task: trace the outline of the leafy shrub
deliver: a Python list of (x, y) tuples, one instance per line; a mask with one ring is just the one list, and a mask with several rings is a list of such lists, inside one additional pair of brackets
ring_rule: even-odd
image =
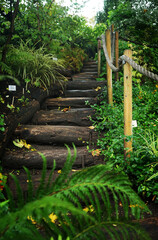
[(80, 70), (81, 70), (83, 66), (83, 62), (89, 57), (87, 55), (84, 51), (84, 50), (78, 47), (72, 48), (70, 46), (66, 46), (68, 47), (62, 49), (61, 51), (61, 55), (60, 56), (65, 59), (65, 64), (67, 69), (72, 70), (74, 72), (80, 72)]
[[(60, 234), (60, 239), (66, 239), (67, 235), (71, 239), (105, 239), (105, 235), (109, 239), (120, 239), (121, 236), (131, 239), (138, 237), (140, 239), (149, 239), (148, 235), (136, 225), (129, 222), (132, 215), (138, 220), (143, 212), (149, 211), (147, 207), (132, 189), (129, 181), (127, 177), (124, 173), (119, 173), (112, 169), (112, 165), (98, 165), (86, 168), (80, 171), (77, 171), (70, 176), (71, 169), (76, 157), (76, 148), (74, 148), (74, 155), (72, 158), (70, 150), (68, 147), (68, 156), (60, 175), (52, 182), (52, 178), (55, 168), (55, 164), (46, 182), (46, 158), (42, 154), (43, 161), (43, 168), (42, 177), (39, 186), (35, 193), (33, 188), (31, 176), (29, 170), (25, 168), (28, 178), (28, 193), (26, 198), (24, 198), (18, 179), (12, 175), (17, 187), (17, 195), (18, 199), (14, 201), (10, 188), (4, 183), (7, 195), (0, 204), (1, 208), (0, 215), (4, 217), (0, 219), (0, 236), (2, 240), (5, 239), (9, 240), (15, 238), (18, 240), (25, 236), (25, 239), (57, 239)], [(120, 212), (119, 206), (120, 200), (122, 205)]]
[(47, 89), (55, 84), (63, 84), (66, 79), (60, 72), (64, 69), (63, 61), (59, 60), (58, 61), (54, 60), (53, 59), (53, 55), (44, 53), (44, 48), (42, 47), (38, 49), (33, 48), (29, 48), (28, 43), (24, 44), (26, 43), (21, 42), (20, 46), (18, 48), (14, 47), (11, 48), (8, 54), (7, 59), (7, 63), (10, 67), (14, 73), (14, 75), (24, 80), (26, 79), (30, 79), (31, 80), (31, 84), (36, 86), (43, 87)]
[[(105, 160), (108, 161), (114, 162), (116, 168), (123, 170), (130, 176), (133, 185), (142, 196), (149, 198), (153, 197), (157, 202), (158, 198), (158, 194), (157, 190), (158, 186), (155, 178), (152, 178), (151, 181), (147, 181), (153, 174), (155, 175), (157, 171), (157, 166), (153, 167), (155, 164), (157, 157), (156, 152), (157, 150), (151, 152), (150, 147), (155, 145), (155, 149), (158, 148), (156, 144), (157, 140), (151, 140), (151, 135), (157, 136), (158, 132), (158, 123), (157, 119), (158, 113), (158, 90), (158, 85), (153, 83), (148, 82), (142, 85), (136, 82), (136, 79), (133, 79), (133, 119), (137, 120), (138, 126), (137, 128), (133, 128), (133, 152), (127, 164), (124, 160), (124, 136), (123, 105), (123, 85), (121, 81), (118, 81), (113, 84), (113, 92), (114, 106), (112, 107), (108, 105), (105, 101), (107, 94), (106, 87), (100, 99), (100, 105), (95, 104), (91, 107), (96, 110), (96, 120), (92, 119), (96, 131), (100, 132), (100, 137), (97, 144), (100, 148), (102, 153), (105, 157)], [(148, 149), (143, 146), (148, 143)], [(151, 134), (145, 134), (149, 131)]]

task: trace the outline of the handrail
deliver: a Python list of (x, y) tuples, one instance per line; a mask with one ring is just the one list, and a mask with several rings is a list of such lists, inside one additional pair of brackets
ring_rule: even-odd
[(104, 33), (101, 37), (103, 44), (103, 46), (104, 54), (109, 65), (111, 69), (115, 72), (121, 71), (120, 70), (121, 66), (127, 62), (135, 69), (144, 75), (154, 80), (158, 81), (158, 75), (153, 73), (153, 72), (148, 71), (148, 70), (143, 67), (139, 65), (134, 61), (130, 58), (124, 55), (120, 56), (118, 62), (119, 67), (117, 68), (114, 66), (108, 55), (107, 49), (106, 46), (105, 38), (105, 34)]
[[(123, 64), (124, 66), (124, 133), (125, 137), (124, 141), (125, 157), (130, 157), (130, 153), (132, 150), (132, 138), (130, 141), (126, 141), (127, 137), (132, 135), (132, 67), (144, 75), (148, 77), (157, 81), (158, 81), (158, 75), (151, 72), (139, 65), (133, 60), (132, 59), (132, 51), (130, 50), (125, 50), (124, 55), (123, 55), (118, 58), (118, 55), (117, 57), (118, 61), (115, 66), (113, 63), (113, 59), (111, 59), (111, 41), (110, 30), (107, 30), (106, 33), (106, 40), (105, 41), (105, 34), (101, 35), (101, 37), (103, 45), (103, 49), (107, 64), (107, 81), (108, 97), (108, 101), (111, 106), (113, 106), (112, 93), (112, 71), (118, 74)], [(114, 52), (114, 39), (113, 37), (112, 44), (112, 56)], [(106, 41), (107, 39), (107, 44), (108, 42), (107, 47), (106, 46)], [(117, 56), (118, 54), (118, 48), (117, 50)], [(100, 48), (98, 48), (99, 50), (100, 52)], [(100, 62), (97, 63), (100, 64)], [(113, 33), (112, 34), (114, 37)], [(117, 43), (118, 46), (118, 41)], [(99, 70), (99, 65), (98, 68)], [(118, 36), (117, 39), (118, 40)]]

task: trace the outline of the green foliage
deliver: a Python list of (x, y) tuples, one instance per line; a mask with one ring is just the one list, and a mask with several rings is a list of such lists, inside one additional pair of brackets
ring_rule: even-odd
[(29, 48), (28, 43), (26, 44), (25, 45), (22, 41), (20, 45), (18, 48), (12, 47), (8, 53), (6, 62), (10, 67), (14, 73), (14, 75), (19, 77), (21, 79), (30, 79), (30, 83), (38, 87), (43, 87), (47, 89), (55, 84), (59, 84), (62, 85), (66, 79), (60, 72), (64, 69), (62, 60), (55, 61), (57, 60), (53, 60), (53, 55), (49, 54), (45, 54), (44, 49), (43, 47), (42, 47), (38, 49), (33, 48)]
[[(49, 0), (45, 1), (40, 0), (36, 1), (30, 0), (32, 1), (20, 1), (18, 14), (15, 20), (15, 31), (11, 42), (17, 51), (21, 42), (21, 38), (25, 42), (29, 41), (29, 47), (39, 49), (43, 46), (45, 47), (45, 54), (51, 54), (59, 58), (63, 58), (67, 60), (66, 67), (74, 72), (80, 70), (83, 64), (83, 60), (87, 57), (86, 53), (90, 57), (94, 57), (96, 51), (97, 45), (97, 37), (103, 33), (105, 29), (105, 24), (98, 24), (93, 28), (87, 25), (86, 19), (75, 14), (72, 15), (68, 14), (68, 8), (61, 6), (58, 4)], [(6, 34), (10, 26), (10, 22), (8, 22), (8, 26), (6, 26), (8, 14), (6, 17), (2, 17), (0, 24), (3, 33), (0, 39), (2, 46), (5, 45), (6, 39)], [(2, 72), (5, 72), (11, 75), (15, 73), (9, 65), (2, 62), (0, 65)], [(20, 58), (24, 56), (24, 61), (30, 59), (30, 62), (33, 61), (32, 57), (29, 53), (25, 55), (22, 51)], [(45, 79), (43, 84), (49, 80)], [(73, 3), (78, 9), (78, 3), (77, 5)], [(21, 73), (22, 77), (24, 78), (22, 71)], [(39, 85), (39, 81), (37, 80), (37, 85)], [(15, 64), (18, 63), (16, 58)], [(9, 9), (9, 13), (12, 11)], [(8, 5), (9, 7), (9, 0)]]
[(4, 132), (5, 131), (5, 127), (3, 126), (5, 126), (4, 115), (5, 114), (1, 114), (0, 117), (0, 131)]
[(157, 39), (158, 17), (158, 11), (157, 2), (154, 0), (149, 1), (143, 0), (139, 1), (135, 0), (130, 0), (126, 1), (122, 0), (104, 0), (104, 8), (103, 12), (99, 13), (98, 14), (97, 22), (104, 22), (109, 26), (114, 23), (115, 30), (119, 31), (120, 39), (124, 39), (127, 41), (136, 43), (138, 45), (133, 45), (133, 49), (136, 53), (138, 63), (142, 65), (148, 69), (157, 73), (158, 65), (157, 59), (158, 59)]
[[(105, 236), (114, 240), (121, 237), (128, 239), (133, 239), (132, 237), (143, 239), (149, 239), (148, 235), (142, 231), (138, 226), (130, 222), (131, 213), (137, 220), (143, 212), (149, 211), (147, 207), (132, 189), (131, 184), (124, 173), (119, 173), (114, 170), (112, 165), (98, 165), (81, 170), (76, 172), (70, 176), (71, 170), (76, 157), (76, 149), (74, 146), (74, 156), (72, 156), (68, 147), (68, 156), (60, 175), (53, 181), (52, 178), (55, 168), (55, 163), (48, 180), (46, 182), (46, 170), (47, 168), (45, 156), (41, 155), (43, 159), (43, 169), (40, 184), (36, 192), (33, 189), (31, 175), (28, 169), (24, 168), (28, 177), (28, 195), (24, 198), (18, 179), (13, 174), (12, 176), (15, 182), (17, 189), (17, 200), (13, 199), (11, 191), (5, 183), (5, 187), (9, 202), (5, 199), (1, 204), (3, 208), (3, 218), (0, 219), (0, 225), (1, 239), (21, 239), (24, 235), (26, 239), (66, 239), (90, 239), (94, 238), (99, 239), (105, 239)], [(120, 200), (122, 204), (122, 209), (120, 213), (119, 209), (119, 204)]]
[(140, 43), (157, 44), (157, 33), (158, 17), (157, 19), (158, 13), (157, 4), (155, 0), (148, 1), (144, 0), (140, 1), (134, 0), (130, 0), (126, 1), (122, 0), (113, 1), (105, 0), (104, 3), (104, 10), (105, 18), (107, 18), (103, 20), (101, 16), (99, 20), (99, 14), (98, 17), (98, 22), (108, 22), (108, 25), (114, 24), (117, 29), (118, 29), (121, 36), (129, 39), (138, 41)]
[(62, 49), (62, 53), (60, 55), (64, 60), (65, 58), (65, 62), (66, 68), (72, 70), (74, 72), (80, 72), (83, 66), (83, 62), (88, 58), (87, 54), (80, 48), (76, 47), (74, 48), (69, 47)]
[[(100, 100), (100, 105), (95, 104), (91, 107), (96, 110), (96, 118), (92, 119), (95, 130), (100, 133), (100, 137), (98, 140), (98, 145), (100, 148), (102, 153), (105, 157), (105, 160), (108, 161), (113, 162), (117, 168), (125, 171), (129, 176), (134, 186), (141, 195), (148, 198), (154, 196), (158, 199), (158, 194), (157, 190), (158, 186), (155, 179), (151, 178), (153, 174), (155, 175), (157, 171), (157, 167), (155, 164), (157, 161), (157, 142), (156, 137), (158, 133), (158, 124), (157, 120), (158, 112), (158, 103), (157, 101), (158, 97), (157, 84), (146, 82), (145, 84), (141, 85), (139, 80), (137, 84), (137, 81), (139, 79), (133, 78), (133, 120), (137, 120), (138, 126), (137, 128), (133, 128), (133, 152), (127, 164), (124, 160), (124, 149), (123, 145), (124, 139), (124, 134), (123, 127), (124, 129), (123, 112), (123, 85), (121, 81), (118, 81), (113, 84), (113, 90), (114, 106), (112, 107), (105, 103), (107, 92), (105, 88), (103, 95)], [(151, 181), (147, 181), (150, 177)]]

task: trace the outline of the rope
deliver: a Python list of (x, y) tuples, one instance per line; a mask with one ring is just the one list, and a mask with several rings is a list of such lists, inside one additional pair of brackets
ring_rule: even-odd
[(158, 81), (158, 75), (155, 74), (147, 70), (139, 65), (130, 58), (124, 55), (122, 55), (121, 58), (122, 59), (127, 62), (135, 69), (144, 75), (150, 78)]
[(111, 49), (112, 49), (111, 52), (111, 62), (113, 63), (114, 62), (114, 58), (115, 46), (115, 32), (112, 32), (112, 36)]
[(106, 59), (110, 67), (114, 72), (118, 72), (123, 64), (126, 62), (127, 62), (135, 69), (144, 75), (150, 78), (158, 81), (158, 75), (155, 74), (147, 70), (139, 65), (134, 61), (130, 58), (124, 55), (123, 55), (119, 58), (118, 63), (119, 67), (117, 68), (114, 66), (109, 57), (108, 54), (105, 41), (105, 37), (104, 33), (101, 37), (103, 44), (103, 48)]
[(106, 59), (110, 67), (114, 72), (118, 72), (120, 68), (116, 68), (112, 63), (109, 57), (106, 46), (105, 39), (105, 35), (103, 35), (105, 34), (101, 35), (101, 37), (103, 44), (103, 48)]

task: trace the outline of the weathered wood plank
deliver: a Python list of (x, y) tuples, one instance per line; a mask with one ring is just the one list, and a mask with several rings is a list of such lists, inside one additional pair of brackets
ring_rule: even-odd
[(102, 87), (106, 85), (106, 81), (101, 81), (99, 82), (95, 81), (91, 80), (93, 81), (87, 81), (83, 80), (77, 81), (77, 80), (75, 81), (69, 81), (67, 85), (67, 90), (73, 90), (77, 89), (75, 90), (79, 89), (81, 90), (92, 89), (96, 89), (98, 86)]
[(92, 109), (88, 108), (80, 108), (76, 109), (71, 109), (65, 112), (60, 110), (61, 111), (54, 109), (55, 110), (46, 111), (42, 110), (37, 112), (34, 116), (32, 120), (33, 125), (34, 124), (43, 125), (49, 124), (56, 125), (58, 124), (63, 125), (74, 125), (83, 126), (87, 126), (91, 125), (91, 121), (90, 121), (88, 116), (92, 115), (94, 112)]
[(34, 113), (40, 109), (40, 105), (38, 101), (34, 100), (32, 100), (28, 105), (21, 109), (20, 113), (17, 114), (17, 116), (15, 116), (14, 115), (12, 123), (6, 126), (5, 135), (4, 133), (3, 138), (0, 144), (0, 156), (2, 156), (5, 149), (5, 148), (9, 142), (9, 141), (13, 134), (15, 130), (19, 123), (24, 124), (28, 122), (32, 117)]
[(72, 98), (51, 98), (45, 99), (47, 100), (43, 103), (42, 108), (43, 109), (51, 109), (61, 107), (67, 107), (71, 106), (69, 107), (81, 108), (85, 108), (85, 101), (87, 101), (91, 104), (93, 104), (97, 103), (97, 99), (96, 98), (82, 97), (76, 97)]
[(20, 138), (24, 139), (30, 143), (50, 144), (54, 143), (61, 144), (72, 144), (72, 142), (77, 146), (81, 146), (86, 144), (87, 140), (91, 145), (92, 142), (96, 142), (97, 137), (97, 133), (93, 130), (88, 127), (72, 126), (60, 126), (56, 125), (52, 126), (45, 125), (47, 126), (39, 125), (24, 125), (18, 127), (15, 132), (15, 135), (20, 137)]
[[(4, 155), (2, 159), (2, 163), (5, 168), (12, 166), (12, 169), (20, 169), (24, 166), (30, 169), (34, 168), (37, 169), (42, 169), (43, 163), (42, 157), (40, 156), (38, 152), (43, 153), (47, 160), (47, 168), (49, 169), (53, 167), (54, 159), (56, 162), (56, 169), (60, 169), (63, 167), (67, 157), (68, 153), (67, 148), (65, 147), (58, 146), (42, 145), (44, 146), (38, 145), (31, 145), (38, 151), (33, 151), (22, 149), (11, 150), (7, 150)], [(88, 153), (86, 146), (84, 147), (77, 147), (77, 155), (76, 160), (73, 166), (74, 167), (83, 167), (95, 163), (93, 162), (100, 158), (100, 157), (96, 156), (92, 156), (92, 155), (89, 151)], [(71, 153), (73, 157), (74, 152), (73, 148), (71, 148)]]
[(95, 89), (89, 89), (87, 90), (66, 90), (65, 93), (65, 97), (96, 97), (100, 91), (99, 92), (94, 90)]

